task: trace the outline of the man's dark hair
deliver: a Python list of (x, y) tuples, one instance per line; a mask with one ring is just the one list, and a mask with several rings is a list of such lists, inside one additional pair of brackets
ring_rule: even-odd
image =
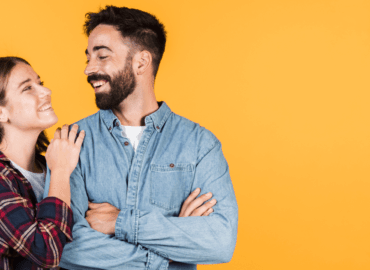
[(100, 9), (99, 13), (86, 13), (86, 20), (84, 26), (84, 32), (88, 37), (93, 30), (93, 29), (100, 24), (112, 25), (120, 32), (123, 38), (129, 38), (131, 42), (135, 43), (139, 50), (147, 50), (152, 54), (153, 70), (154, 76), (156, 76), (160, 62), (164, 53), (166, 40), (166, 33), (163, 24), (159, 22), (155, 16), (137, 9), (132, 9), (124, 7), (106, 6), (105, 9)]

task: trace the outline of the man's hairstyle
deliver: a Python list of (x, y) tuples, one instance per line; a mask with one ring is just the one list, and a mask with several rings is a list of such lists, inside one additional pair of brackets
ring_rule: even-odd
[(147, 50), (152, 54), (153, 72), (154, 77), (156, 76), (160, 62), (164, 53), (166, 40), (166, 32), (162, 23), (160, 23), (156, 17), (148, 13), (136, 9), (132, 9), (124, 7), (106, 6), (105, 9), (100, 9), (99, 13), (86, 13), (86, 20), (84, 26), (84, 32), (88, 37), (93, 30), (93, 29), (100, 24), (111, 25), (115, 27), (121, 34), (123, 38), (129, 38), (131, 42), (135, 44), (139, 50)]

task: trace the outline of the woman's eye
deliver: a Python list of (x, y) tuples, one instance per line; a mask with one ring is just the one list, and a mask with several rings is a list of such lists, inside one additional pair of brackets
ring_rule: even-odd
[(42, 86), (44, 86), (44, 81), (41, 81), (39, 84)]
[(89, 60), (87, 60), (86, 63), (87, 65), (89, 62)]
[(22, 92), (27, 91), (32, 89), (32, 87), (30, 86), (28, 86), (24, 88)]

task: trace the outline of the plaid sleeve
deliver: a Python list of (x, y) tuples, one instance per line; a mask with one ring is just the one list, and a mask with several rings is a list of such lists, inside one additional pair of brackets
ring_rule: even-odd
[(63, 248), (66, 243), (72, 240), (71, 236), (72, 218), (72, 212), (66, 203), (55, 197), (48, 197), (44, 199), (39, 203), (36, 211), (29, 199), (24, 198), (15, 192), (5, 183), (7, 179), (0, 179), (0, 237), (12, 248), (22, 256), (42, 267), (49, 268), (57, 266), (59, 263)]

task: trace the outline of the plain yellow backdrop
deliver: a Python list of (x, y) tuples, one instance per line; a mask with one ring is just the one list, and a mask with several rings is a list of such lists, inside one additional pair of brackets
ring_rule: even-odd
[[(156, 99), (166, 101), (173, 111), (196, 122), (212, 131), (222, 141), (224, 153), (229, 163), (231, 175), (239, 206), (239, 228), (237, 245), (232, 262), (222, 265), (200, 266), (199, 269), (301, 270), (306, 269), (370, 269), (370, 105), (370, 0), (256, 0), (232, 1), (203, 0), (173, 1), (168, 0), (86, 1), (32, 1), (0, 0), (0, 56), (15, 55), (27, 59), (53, 92), (53, 106), (59, 118), (58, 124), (71, 123), (96, 112), (93, 89), (87, 84), (84, 73), (87, 39), (83, 34), (84, 14), (109, 4), (136, 8), (155, 14), (164, 24), (168, 33), (168, 42), (155, 85)], [(47, 131), (51, 138), (56, 126)]]

